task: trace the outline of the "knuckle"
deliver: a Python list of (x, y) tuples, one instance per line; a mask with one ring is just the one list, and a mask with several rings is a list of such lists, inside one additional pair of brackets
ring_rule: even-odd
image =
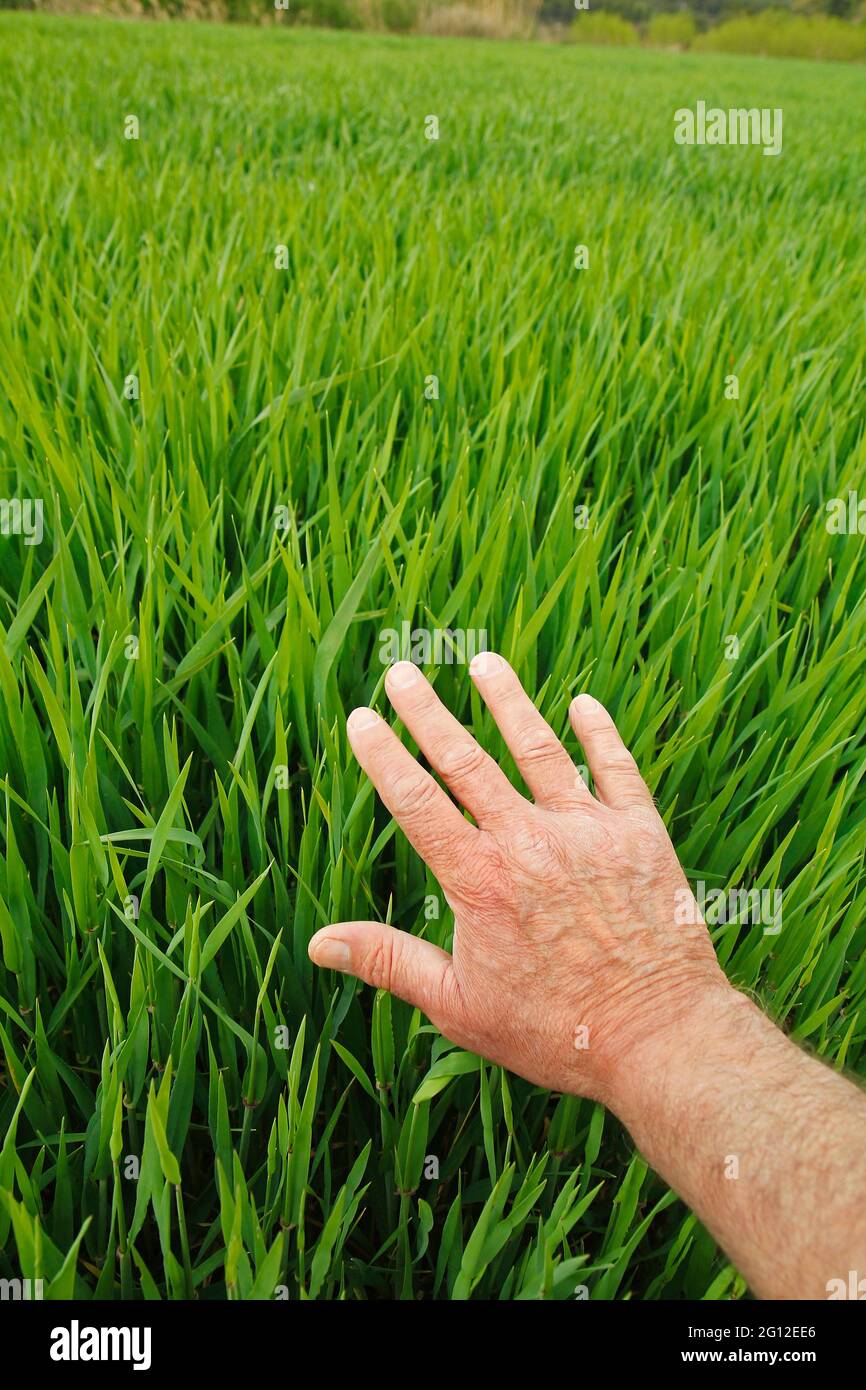
[(562, 747), (551, 732), (529, 724), (516, 732), (515, 739), (515, 755), (521, 762), (532, 765), (543, 764), (556, 757)]
[(529, 822), (516, 829), (510, 843), (510, 851), (527, 881), (533, 884), (548, 885), (568, 870), (568, 851), (556, 836)]
[(443, 1032), (449, 1025), (458, 1024), (465, 1012), (464, 1003), (457, 978), (453, 970), (444, 971), (435, 996), (431, 1001), (429, 1018)]
[(437, 760), (438, 769), (446, 780), (462, 780), (478, 776), (484, 767), (486, 756), (482, 749), (472, 740), (451, 743), (444, 748)]
[(656, 825), (642, 824), (639, 829), (637, 841), (640, 852), (650, 861), (660, 866), (665, 865), (676, 860), (676, 856), (666, 831), (661, 824)]
[(371, 948), (364, 964), (364, 977), (376, 987), (391, 992), (396, 974), (397, 953), (396, 938), (393, 932), (381, 933)]
[(476, 912), (484, 910), (497, 911), (508, 896), (511, 867), (509, 863), (484, 855), (472, 855), (454, 866), (457, 894), (461, 902), (467, 905)]
[(429, 811), (436, 798), (436, 784), (418, 767), (413, 770), (402, 771), (397, 775), (392, 786), (393, 799), (402, 814), (412, 814)]
[(634, 776), (635, 774), (640, 775), (634, 758), (628, 750), (623, 747), (604, 758), (602, 766), (604, 773), (611, 775)]
[(656, 884), (679, 876), (679, 867), (675, 852), (662, 826), (656, 831), (645, 824), (632, 828), (626, 842), (627, 859), (632, 868), (635, 882)]

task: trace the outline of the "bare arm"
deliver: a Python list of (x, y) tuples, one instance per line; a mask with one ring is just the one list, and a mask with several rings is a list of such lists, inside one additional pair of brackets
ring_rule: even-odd
[(714, 1010), (701, 1010), (681, 1025), (663, 1054), (655, 1043), (633, 1057), (634, 1069), (624, 1084), (616, 1109), (644, 1156), (699, 1216), (759, 1297), (778, 1299), (866, 1298), (866, 1097), (856, 1086), (797, 1047), (743, 995), (734, 992)]
[[(649, 792), (607, 712), (588, 695), (576, 698), (569, 713), (596, 783), (591, 795), (563, 747), (501, 657), (483, 653), (469, 670), (502, 733), (533, 799), (527, 801), (440, 702), (426, 679), (408, 662), (391, 668), (385, 684), (394, 708), (432, 765), (473, 818), (472, 824), (373, 710), (353, 711), (347, 726), (355, 754), (407, 836), (437, 876), (456, 919), (452, 955), (412, 935), (378, 923), (340, 923), (318, 932), (308, 948), (316, 964), (347, 971), (420, 1007), (448, 1039), (550, 1089), (599, 1099), (620, 1117), (649, 1161), (700, 1216), (760, 1297), (827, 1297), (829, 1281), (866, 1268), (866, 1099), (859, 1089), (798, 1049), (726, 981), (704, 924)], [(685, 894), (692, 911), (677, 912)]]

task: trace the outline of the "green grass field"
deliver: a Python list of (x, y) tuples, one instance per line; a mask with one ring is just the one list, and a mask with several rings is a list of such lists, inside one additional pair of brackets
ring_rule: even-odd
[[(609, 705), (655, 793), (691, 881), (784, 890), (782, 932), (733, 921), (712, 928), (724, 969), (796, 1037), (841, 1068), (866, 1072), (864, 537), (827, 532), (824, 504), (864, 484), (863, 78), (839, 66), (722, 57), (2, 15), (1, 28), (0, 469), (5, 500), (43, 499), (44, 538), (0, 535), (0, 769), (4, 778), (0, 886), (0, 1276), (44, 1278), (46, 1297), (527, 1299), (738, 1298), (745, 1284), (600, 1106), (548, 1094), (452, 1048), (411, 1008), (309, 964), (306, 941), (329, 920), (386, 917), (447, 946), (453, 921), (435, 883), (387, 816), (348, 751), (344, 718), (356, 703), (382, 704), (381, 632), (394, 627), (486, 629), (574, 752), (566, 705), (584, 687)], [(696, 103), (784, 108), (784, 153), (675, 146), (673, 110)], [(435, 687), (492, 753), (506, 755), (461, 665), (442, 665)]]

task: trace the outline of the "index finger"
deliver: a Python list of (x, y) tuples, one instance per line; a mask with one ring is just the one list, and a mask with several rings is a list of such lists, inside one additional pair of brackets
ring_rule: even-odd
[(372, 709), (361, 707), (352, 712), (347, 722), (347, 732), (356, 758), (375, 786), (383, 802), (402, 828), (410, 842), (444, 886), (455, 879), (455, 867), (474, 851), (478, 830), (471, 826), (431, 775), (421, 768), (387, 723)]
[(430, 763), (442, 777), (456, 797), (470, 812), (481, 829), (499, 817), (513, 814), (526, 803), (496, 763), (441, 702), (429, 682), (412, 662), (402, 661), (391, 667), (386, 676), (386, 689), (392, 704)]

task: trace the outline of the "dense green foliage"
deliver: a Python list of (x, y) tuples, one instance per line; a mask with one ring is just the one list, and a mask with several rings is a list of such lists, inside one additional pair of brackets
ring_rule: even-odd
[[(343, 721), (355, 703), (382, 703), (381, 631), (402, 625), (486, 629), (581, 762), (565, 716), (569, 697), (586, 687), (610, 706), (656, 795), (691, 879), (785, 891), (781, 934), (733, 921), (712, 930), (725, 970), (831, 1064), (866, 1071), (863, 537), (828, 533), (824, 505), (863, 481), (862, 83), (854, 71), (757, 60), (196, 26), (146, 26), (8, 15), (0, 19), (0, 156), (7, 206), (0, 263), (0, 453), (4, 499), (44, 499), (44, 539), (0, 536), (0, 760), (4, 781), (0, 883), (0, 1275), (45, 1278), (50, 1296), (288, 1296), (510, 1298), (735, 1297), (744, 1287), (696, 1221), (645, 1166), (616, 1122), (593, 1104), (549, 1095), (452, 1048), (407, 1006), (310, 966), (305, 943), (327, 921), (386, 916), (447, 946), (452, 921), (436, 885), (383, 810), (348, 751)], [(675, 146), (672, 112), (699, 94), (709, 102), (784, 108), (784, 154)], [(460, 665), (432, 673), (440, 694), (496, 756), (505, 751)]]
[(695, 49), (706, 51), (846, 61), (866, 61), (866, 24), (852, 25), (838, 18), (825, 16), (794, 16), (772, 10), (755, 16), (731, 18), (699, 35), (694, 42)]
[(593, 10), (579, 15), (570, 25), (569, 34), (572, 41), (593, 44), (628, 46), (636, 44), (642, 36), (649, 45), (710, 52), (855, 62), (866, 60), (866, 24), (854, 25), (836, 17), (821, 15), (793, 15), (781, 10), (767, 10), (761, 13), (730, 18), (699, 32), (689, 13), (655, 15), (643, 30), (614, 12)]

